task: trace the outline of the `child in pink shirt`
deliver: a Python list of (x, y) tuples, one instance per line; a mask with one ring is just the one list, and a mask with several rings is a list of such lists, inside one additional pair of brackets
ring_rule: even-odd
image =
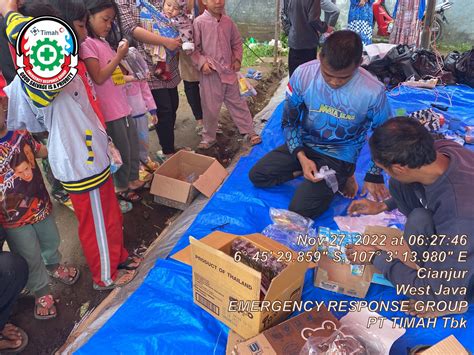
[(88, 30), (89, 36), (81, 46), (80, 54), (94, 83), (101, 110), (105, 118), (107, 132), (120, 152), (123, 164), (114, 175), (114, 181), (118, 197), (129, 202), (138, 202), (141, 198), (135, 191), (141, 188), (144, 184), (139, 179), (139, 172), (138, 139), (136, 125), (131, 116), (132, 110), (128, 103), (124, 87), (125, 83), (124, 75), (119, 66), (120, 62), (126, 55), (128, 51), (128, 45), (126, 41), (121, 42), (116, 53), (105, 39), (110, 31), (117, 12), (116, 4), (111, 0), (85, 0), (84, 2), (90, 14), (88, 22)]
[(255, 133), (252, 117), (245, 99), (240, 96), (237, 73), (240, 69), (243, 53), (241, 36), (236, 26), (228, 16), (224, 15), (225, 0), (204, 0), (207, 10), (194, 20), (194, 33), (196, 50), (193, 54), (193, 60), (200, 72), (201, 99), (203, 108), (204, 128), (201, 142), (197, 148), (208, 149), (216, 143), (216, 131), (218, 127), (218, 119), (222, 103), (225, 103), (230, 114), (240, 133), (246, 135), (251, 145), (261, 144), (261, 137)]

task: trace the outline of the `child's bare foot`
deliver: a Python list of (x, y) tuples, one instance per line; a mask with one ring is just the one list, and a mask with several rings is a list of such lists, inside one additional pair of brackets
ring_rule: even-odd
[(352, 175), (352, 176), (348, 178), (346, 183), (342, 191), (342, 195), (347, 198), (353, 199), (356, 195), (358, 190), (358, 184), (356, 180), (354, 175)]

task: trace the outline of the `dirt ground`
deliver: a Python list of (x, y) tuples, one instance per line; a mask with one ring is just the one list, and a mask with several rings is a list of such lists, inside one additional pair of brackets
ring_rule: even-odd
[[(61, 244), (60, 249), (63, 255), (63, 261), (78, 266), (81, 272), (81, 276), (77, 284), (71, 287), (63, 285), (53, 281), (52, 286), (54, 295), (57, 300), (58, 316), (54, 320), (40, 321), (33, 318), (34, 296), (28, 296), (20, 298), (11, 317), (11, 322), (23, 328), (29, 336), (29, 345), (22, 354), (51, 354), (63, 344), (74, 327), (81, 319), (86, 312), (92, 310), (108, 295), (107, 291), (99, 292), (93, 290), (91, 276), (84, 259), (77, 235), (77, 223), (73, 212), (67, 208), (55, 203), (55, 217), (61, 236)], [(147, 191), (142, 194), (146, 204), (140, 203), (134, 205), (134, 209), (124, 216), (124, 236), (126, 249), (142, 254), (169, 223), (172, 218), (180, 213), (178, 210), (155, 204), (152, 197)], [(242, 145), (242, 138), (224, 108), (221, 122), (224, 133), (218, 136), (218, 144), (207, 151), (199, 151), (199, 153), (216, 157), (225, 167), (229, 166), (234, 156), (240, 149)], [(273, 71), (270, 63), (263, 63), (253, 68), (263, 72), (263, 79), (258, 82), (252, 81), (256, 88), (258, 93), (256, 97), (249, 99), (249, 106), (254, 115), (265, 107), (275, 91), (281, 79), (287, 73), (282, 69), (277, 72)], [(180, 104), (175, 132), (177, 146), (186, 146), (195, 149), (201, 138), (195, 133), (195, 120), (187, 103), (182, 86), (180, 84)], [(151, 130), (150, 135), (151, 154), (159, 149), (156, 134)]]

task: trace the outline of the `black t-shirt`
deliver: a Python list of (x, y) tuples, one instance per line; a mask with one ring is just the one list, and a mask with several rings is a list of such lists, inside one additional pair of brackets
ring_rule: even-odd
[(0, 70), (9, 85), (13, 80), (17, 73), (16, 72), (12, 57), (9, 48), (9, 43), (6, 34), (6, 25), (4, 17), (0, 15)]

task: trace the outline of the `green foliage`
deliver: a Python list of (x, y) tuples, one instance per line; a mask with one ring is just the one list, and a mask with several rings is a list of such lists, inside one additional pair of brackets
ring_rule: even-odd
[(249, 67), (254, 65), (259, 62), (259, 58), (269, 57), (273, 57), (273, 53), (274, 47), (269, 45), (266, 43), (252, 43), (247, 39), (243, 47), (244, 51), (243, 52), (243, 56), (242, 67)]
[(470, 50), (474, 47), (472, 43), (463, 42), (465, 43), (452, 43), (442, 42), (438, 44), (436, 49), (442, 54), (445, 55), (452, 51), (465, 52)]

